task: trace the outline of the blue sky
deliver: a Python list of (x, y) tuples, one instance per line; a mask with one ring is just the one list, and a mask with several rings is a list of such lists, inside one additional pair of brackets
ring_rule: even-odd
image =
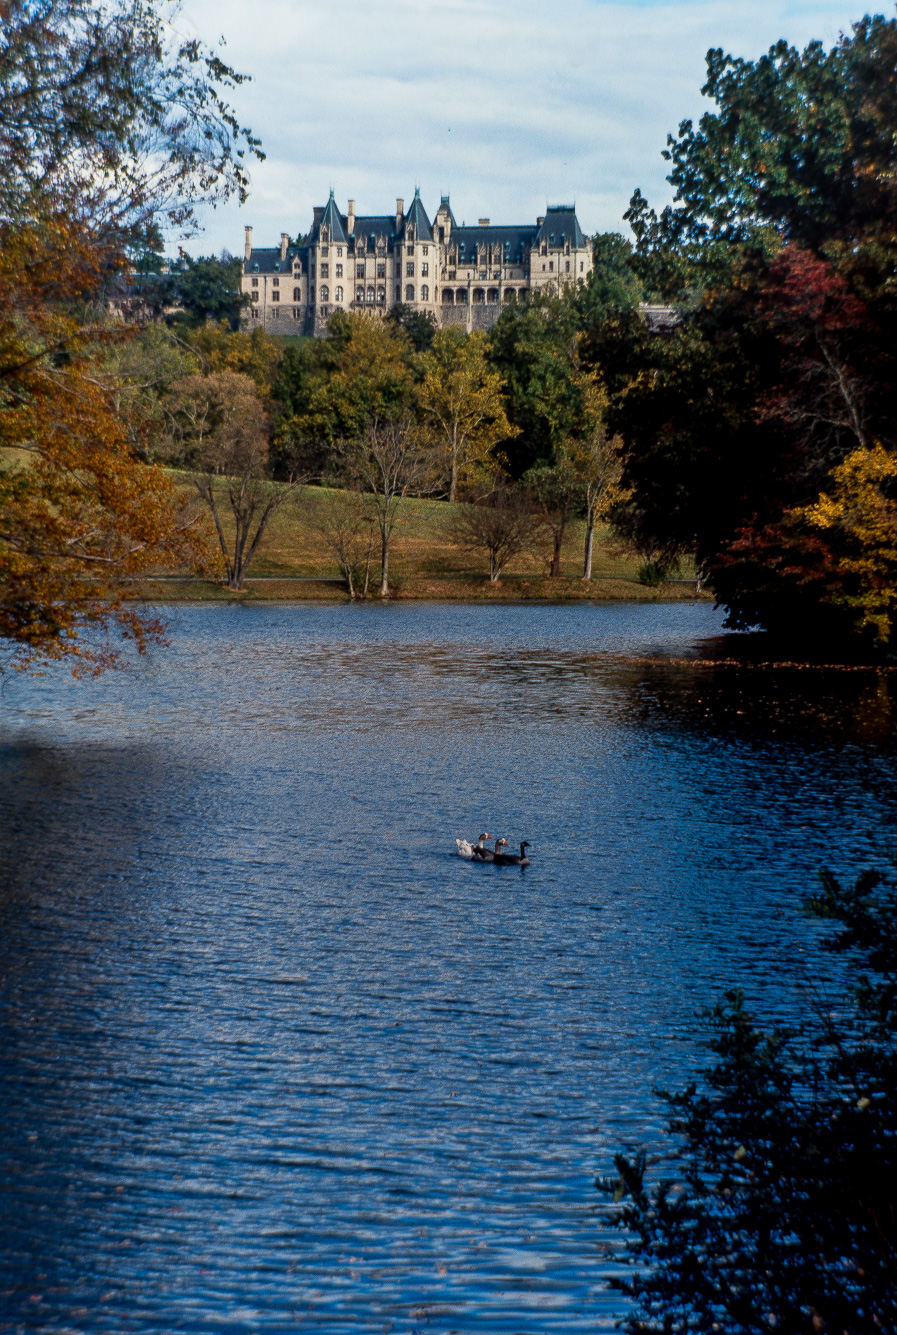
[(253, 224), (256, 244), (276, 244), (282, 230), (294, 235), (308, 229), (313, 204), (326, 202), (331, 186), (343, 210), (352, 196), (359, 212), (390, 212), (398, 195), (410, 199), (417, 184), (432, 216), (442, 193), (449, 192), (458, 221), (528, 222), (549, 203), (575, 201), (585, 231), (627, 230), (621, 216), (636, 185), (658, 204), (670, 199), (661, 151), (682, 118), (697, 118), (707, 104), (700, 96), (706, 50), (716, 46), (746, 57), (757, 57), (781, 36), (800, 46), (815, 37), (829, 45), (865, 11), (838, 0), (616, 0), (314, 0), (183, 0), (178, 27), (212, 41), (224, 36), (228, 61), (254, 79), (234, 97), (240, 116), (261, 137), (268, 159), (252, 168), (253, 191), (247, 206), (228, 205), (204, 215), (205, 233), (188, 247), (193, 253), (242, 252), (243, 224)]

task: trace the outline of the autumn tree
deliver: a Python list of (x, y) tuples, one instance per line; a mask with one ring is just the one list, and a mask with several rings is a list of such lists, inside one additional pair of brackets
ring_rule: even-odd
[(336, 312), (329, 323), (327, 336), (285, 350), (275, 378), (274, 392), (279, 408), (275, 425), (275, 451), (278, 470), (287, 472), (297, 467), (327, 472), (342, 440), (359, 440), (373, 421), (383, 423), (398, 420), (410, 406), (413, 389), (411, 369), (412, 348), (405, 336), (387, 323), (360, 315)]
[(554, 465), (539, 465), (527, 471), (522, 480), (531, 498), (532, 506), (552, 538), (552, 553), (549, 565), (549, 577), (558, 578), (561, 574), (561, 555), (564, 538), (570, 521), (582, 504), (583, 490), (581, 479), (570, 455), (564, 451)]
[(104, 285), (140, 246), (152, 248), (161, 223), (184, 234), (195, 225), (196, 205), (246, 195), (246, 155), (257, 151), (257, 142), (239, 126), (223, 95), (242, 79), (200, 41), (177, 39), (165, 0), (0, 0), (0, 428), (0, 561), (2, 584), (0, 630), (18, 664), (68, 656), (80, 667), (101, 668), (117, 659), (106, 638), (115, 631), (141, 648), (163, 633), (158, 618), (127, 606), (138, 574), (204, 559), (197, 514), (160, 469), (150, 466), (126, 372), (119, 380), (110, 370), (110, 348), (129, 333), (109, 330), (102, 318)]
[(456, 502), (459, 487), (489, 479), (496, 466), (494, 451), (499, 442), (512, 439), (520, 431), (507, 420), (503, 396), (504, 383), (487, 360), (487, 339), (481, 332), (467, 333), (456, 326), (450, 326), (434, 334), (431, 349), (420, 358), (419, 369), (422, 380), (415, 395), (418, 409), (431, 428), (444, 462), (449, 502)]
[(368, 598), (377, 516), (368, 499), (360, 491), (352, 489), (326, 489), (315, 495), (316, 511), (313, 525), (336, 560), (345, 583), (350, 599)]
[(454, 518), (451, 532), (453, 540), (462, 549), (476, 553), (485, 552), (489, 560), (489, 581), (494, 584), (498, 582), (507, 563), (532, 545), (540, 525), (526, 491), (518, 484), (499, 483), (495, 488), (472, 503), (461, 506)]
[(142, 652), (150, 642), (163, 640), (161, 620), (128, 603), (138, 589), (135, 580), (158, 569), (202, 564), (207, 552), (195, 509), (161, 469), (139, 461), (144, 420), (119, 398), (117, 380), (106, 375), (92, 335), (53, 296), (57, 289), (93, 291), (96, 251), (73, 234), (60, 235), (64, 225), (44, 223), (40, 230), (17, 229), (0, 250), (0, 636), (6, 642), (6, 661), (19, 669), (46, 660), (69, 659), (76, 673), (101, 670), (121, 660), (109, 639), (113, 632)]
[(379, 597), (389, 597), (389, 566), (392, 540), (402, 503), (407, 497), (431, 494), (438, 486), (438, 476), (432, 451), (410, 414), (391, 421), (372, 421), (356, 439), (343, 447), (343, 468), (345, 473), (370, 499), (380, 536), (380, 576)]
[[(298, 480), (295, 476), (280, 484), (269, 481), (269, 421), (251, 378), (228, 371), (206, 376), (189, 376), (176, 383), (166, 401), (182, 462), (191, 470), (196, 488), (212, 517), (225, 569), (227, 587), (239, 592), (243, 589), (246, 572), (276, 511), (289, 499)], [(224, 505), (231, 511), (227, 525), (224, 519)]]

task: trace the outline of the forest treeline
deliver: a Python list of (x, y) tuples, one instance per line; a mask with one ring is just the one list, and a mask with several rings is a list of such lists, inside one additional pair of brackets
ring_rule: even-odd
[[(153, 0), (2, 2), (6, 59), (0, 70), (0, 132), (9, 169), (0, 188), (0, 444), (23, 451), (0, 470), (0, 636), (36, 655), (85, 654), (91, 627), (117, 628), (143, 644), (153, 621), (126, 604), (128, 580), (160, 566), (218, 570), (237, 588), (271, 515), (300, 482), (325, 482), (344, 494), (326, 538), (351, 585), (362, 540), (377, 524), (380, 591), (388, 590), (389, 544), (397, 506), (410, 493), (461, 502), (457, 541), (483, 552), (494, 579), (537, 523), (552, 536), (554, 575), (569, 519), (586, 517), (585, 576), (596, 523), (604, 521), (639, 554), (644, 578), (660, 578), (687, 557), (726, 609), (731, 627), (759, 626), (805, 643), (886, 651), (893, 638), (897, 581), (897, 443), (894, 420), (897, 23), (867, 16), (828, 50), (816, 42), (801, 52), (782, 42), (754, 63), (710, 51), (705, 92), (712, 107), (697, 125), (684, 121), (666, 149), (676, 202), (658, 213), (637, 191), (626, 217), (634, 236), (598, 235), (592, 276), (563, 295), (537, 295), (504, 310), (489, 333), (436, 328), (429, 318), (400, 307), (384, 321), (338, 313), (321, 340), (287, 340), (241, 331), (237, 262), (183, 258), (171, 282), (181, 310), (140, 330), (111, 322), (104, 297), (110, 282), (158, 253), (164, 230), (188, 233), (196, 203), (246, 192), (246, 159), (261, 148), (230, 112), (225, 95), (242, 78), (197, 42), (174, 43)], [(642, 303), (669, 305), (675, 318), (649, 322)]]

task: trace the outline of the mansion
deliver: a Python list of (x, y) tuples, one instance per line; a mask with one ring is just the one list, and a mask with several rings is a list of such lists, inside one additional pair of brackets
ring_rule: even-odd
[(444, 196), (431, 223), (417, 192), (406, 214), (403, 199), (397, 199), (394, 215), (359, 215), (350, 199), (346, 213), (340, 213), (332, 193), (326, 206), (315, 208), (312, 229), (300, 245), (283, 232), (279, 247), (254, 248), (251, 227), (246, 228), (242, 289), (252, 300), (243, 317), (249, 328), (258, 324), (280, 334), (323, 335), (333, 311), (384, 313), (401, 302), (415, 311), (432, 313), (438, 325), (460, 324), (468, 330), (492, 327), (503, 304), (514, 301), (527, 292), (560, 288), (587, 278), (592, 266), (592, 248), (580, 227), (573, 206), (552, 206), (531, 226), (494, 226), (484, 217), (475, 227), (456, 224), (448, 196)]

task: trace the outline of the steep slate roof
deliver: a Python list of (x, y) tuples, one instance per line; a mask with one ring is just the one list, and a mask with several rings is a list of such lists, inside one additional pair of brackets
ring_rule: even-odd
[(322, 216), (314, 225), (309, 238), (310, 245), (316, 243), (319, 238), (321, 229), (325, 224), (330, 226), (330, 240), (334, 243), (348, 244), (348, 236), (346, 230), (346, 219), (340, 213), (335, 201), (333, 191), (331, 190), (329, 199)]
[(395, 229), (395, 215), (356, 215), (354, 231), (350, 240), (353, 244), (362, 237), (367, 245), (372, 236), (375, 240), (375, 244), (381, 244), (390, 245), (394, 239)]
[(500, 244), (510, 263), (522, 262), (527, 250), (535, 244), (535, 239), (539, 230), (537, 226), (491, 226), (453, 227), (451, 234), (451, 244), (457, 244), (459, 249), (459, 261), (462, 244), (465, 259), (471, 258), (479, 245), (484, 244), (492, 245)]
[(570, 244), (572, 248), (581, 249), (586, 247), (585, 237), (578, 222), (574, 206), (570, 205), (547, 206), (545, 219), (539, 231), (538, 244), (544, 243), (556, 247)]
[(419, 188), (416, 188), (414, 197), (411, 206), (403, 220), (401, 235), (405, 235), (408, 225), (413, 223), (416, 229), (416, 238), (421, 241), (430, 242), (434, 239), (430, 222), (420, 198)]
[(244, 262), (243, 270), (245, 274), (250, 275), (255, 273), (268, 274), (279, 273), (292, 274), (293, 260), (297, 255), (303, 260), (303, 268), (307, 268), (308, 248), (304, 247), (289, 246), (286, 260), (281, 260), (281, 253), (280, 246), (268, 248), (253, 247), (249, 259)]

